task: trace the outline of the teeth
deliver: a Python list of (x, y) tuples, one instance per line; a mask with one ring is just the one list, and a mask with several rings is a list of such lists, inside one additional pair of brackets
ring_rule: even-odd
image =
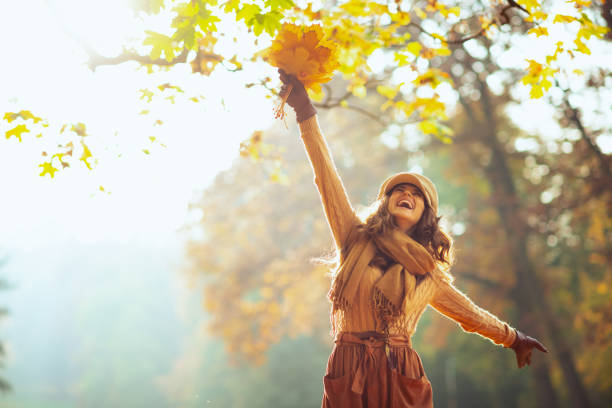
[[(410, 201), (406, 200), (401, 200), (398, 205), (402, 207), (406, 207), (409, 209), (413, 209), (414, 208), (413, 204)], [(404, 205), (405, 203), (405, 206)]]

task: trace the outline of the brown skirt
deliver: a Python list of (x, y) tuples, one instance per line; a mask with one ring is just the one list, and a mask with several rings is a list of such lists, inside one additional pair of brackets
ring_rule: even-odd
[(365, 332), (353, 333), (343, 332), (336, 337), (335, 346), (329, 358), (324, 383), (324, 391), (322, 408), (378, 408), (421, 407), (433, 408), (433, 401), (431, 385), (425, 374), (420, 357), (411, 347), (410, 338), (405, 336), (390, 336), (388, 349), (381, 333)]

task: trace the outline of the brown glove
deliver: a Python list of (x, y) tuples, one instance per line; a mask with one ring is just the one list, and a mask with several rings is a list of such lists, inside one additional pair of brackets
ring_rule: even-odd
[(286, 93), (290, 83), (292, 86), (291, 92), (287, 98), (286, 103), (293, 108), (296, 114), (296, 118), (298, 123), (302, 122), (316, 114), (316, 110), (312, 104), (310, 99), (302, 83), (293, 75), (288, 75), (281, 69), (279, 69), (280, 78), (283, 83), (280, 93), (282, 96)]
[(536, 348), (541, 351), (548, 353), (548, 350), (537, 340), (531, 337), (527, 336), (521, 332), (515, 329), (516, 334), (516, 338), (514, 342), (510, 347), (514, 350), (516, 354), (517, 364), (520, 369), (525, 365), (530, 365), (531, 361), (532, 349)]

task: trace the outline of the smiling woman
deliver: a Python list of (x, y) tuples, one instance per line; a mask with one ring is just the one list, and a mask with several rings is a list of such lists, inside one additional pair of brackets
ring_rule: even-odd
[[(412, 184), (406, 183), (402, 183), (395, 186), (390, 190), (390, 194), (388, 206), (388, 210), (393, 217), (399, 229), (410, 234), (421, 218), (425, 207), (425, 197), (420, 188)], [(431, 200), (427, 200), (430, 206)]]
[(318, 124), (316, 113), (303, 86), (297, 78), (280, 72), (282, 82), (293, 89), (286, 102), (296, 110), (302, 138), (315, 175), (315, 181), (339, 255), (328, 295), (332, 304), (331, 319), (335, 345), (328, 361), (324, 384), (322, 407), (433, 407), (432, 388), (417, 352), (412, 347), (412, 337), (421, 316), (428, 304), (457, 323), (467, 332), (475, 332), (497, 344), (514, 349), (519, 367), (530, 363), (532, 348), (547, 351), (542, 344), (516, 330), (478, 306), (453, 286), (449, 270), (452, 263), (452, 241), (439, 227), (437, 192), (432, 182), (424, 176), (412, 173), (395, 174), (384, 181), (380, 189), (376, 211), (362, 223), (355, 214)]

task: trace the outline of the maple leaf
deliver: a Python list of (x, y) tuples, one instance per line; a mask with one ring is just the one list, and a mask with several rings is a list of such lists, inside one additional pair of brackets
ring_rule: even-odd
[(543, 36), (547, 36), (549, 35), (548, 31), (546, 27), (535, 27), (528, 30), (529, 35), (530, 34), (536, 34), (537, 37)]
[(409, 52), (418, 57), (423, 47), (422, 46), (419, 42), (414, 41), (407, 44), (406, 49)]
[(92, 169), (91, 165), (88, 161), (89, 158), (93, 157), (90, 150), (87, 145), (83, 142), (81, 142), (83, 148), (83, 152), (79, 160), (83, 161), (83, 162), (87, 167), (90, 171)]
[(22, 118), (24, 120), (31, 120), (35, 123), (39, 123), (39, 122), (43, 121), (43, 119), (34, 115), (31, 111), (27, 110), (21, 110), (21, 111), (14, 113), (16, 112), (6, 112), (3, 118), (5, 120), (10, 123), (18, 118)]
[(318, 84), (331, 80), (334, 70), (338, 67), (337, 54), (337, 44), (327, 40), (322, 27), (318, 25), (300, 26), (293, 24), (285, 23), (271, 45), (264, 53), (264, 58), (272, 65), (282, 69), (289, 74), (295, 75), (307, 89), (309, 88), (316, 92), (320, 91)]
[(51, 163), (52, 162), (45, 162), (41, 164), (38, 166), (43, 168), (42, 172), (39, 175), (42, 177), (48, 174), (53, 178), (54, 177), (54, 173), (58, 171)]
[(25, 124), (22, 124), (18, 125), (12, 129), (8, 130), (5, 135), (6, 135), (6, 139), (8, 139), (12, 136), (15, 136), (21, 143), (22, 139), (22, 134), (25, 133), (29, 132)]
[(80, 122), (79, 123), (73, 124), (71, 127), (71, 131), (75, 132), (78, 135), (82, 137), (88, 136), (87, 135), (86, 130), (86, 126), (84, 123)]

